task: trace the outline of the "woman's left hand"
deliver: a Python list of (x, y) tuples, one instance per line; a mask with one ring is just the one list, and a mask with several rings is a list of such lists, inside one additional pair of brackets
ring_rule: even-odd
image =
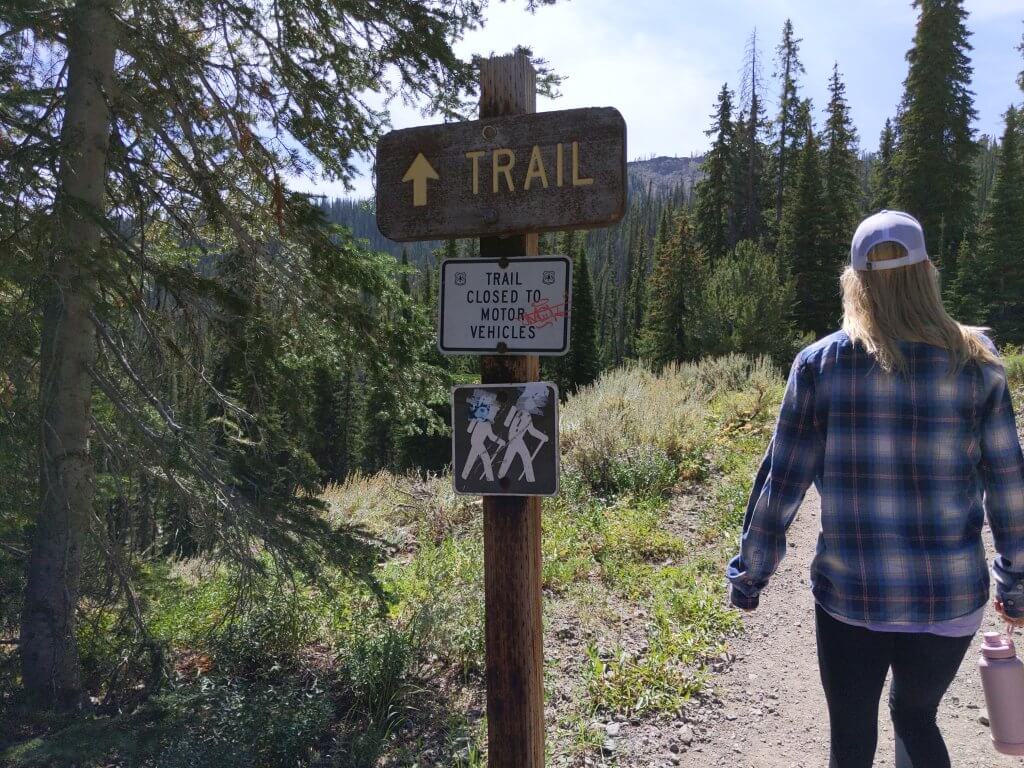
[(1007, 615), (1001, 600), (997, 598), (994, 601), (994, 607), (998, 615), (1009, 625), (1016, 628), (1024, 627), (1024, 616), (1017, 618), (1012, 618)]

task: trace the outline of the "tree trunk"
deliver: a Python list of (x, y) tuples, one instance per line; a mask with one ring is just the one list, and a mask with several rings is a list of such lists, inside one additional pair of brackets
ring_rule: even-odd
[(94, 268), (101, 239), (100, 219), (104, 214), (105, 165), (110, 133), (110, 116), (107, 102), (114, 65), (114, 21), (109, 0), (80, 0), (70, 15), (66, 109), (62, 130), (59, 185), (54, 206), (49, 294), (43, 308), (40, 380), (40, 507), (28, 569), (20, 642), (24, 686), (29, 699), (38, 705), (67, 709), (77, 705), (81, 687), (78, 651), (75, 636), (75, 613), (78, 599), (82, 546), (93, 498), (92, 468), (89, 452), (89, 429), (92, 391), (89, 369), (95, 358), (95, 332), (89, 317), (95, 290)]

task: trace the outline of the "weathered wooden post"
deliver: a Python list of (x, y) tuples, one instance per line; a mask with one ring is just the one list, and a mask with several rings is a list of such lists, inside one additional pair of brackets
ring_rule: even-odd
[[(544, 722), (541, 566), (541, 499), (536, 496), (487, 496), (483, 497), (484, 522), (484, 557), (486, 608), (486, 667), (489, 768), (541, 768), (544, 763)], [(520, 53), (483, 60), (480, 64), (480, 115), (481, 119), (536, 112), (536, 73), (527, 56)], [(539, 357), (532, 355), (502, 356), (481, 356), (482, 384), (539, 381)], [(502, 258), (538, 255), (538, 235), (532, 232), (504, 237), (481, 237), (480, 257)]]
[(457, 493), (483, 495), (487, 705), (490, 768), (542, 768), (544, 745), (540, 496), (558, 493), (558, 394), (553, 383), (539, 383), (539, 355), (566, 355), (570, 345), (571, 260), (567, 255), (538, 257), (538, 232), (608, 226), (623, 218), (626, 198), (626, 128), (621, 115), (613, 108), (586, 108), (536, 114), (536, 73), (526, 55), (514, 54), (480, 62), (480, 120), (396, 130), (381, 138), (377, 154), (377, 223), (382, 234), (398, 242), (480, 236), (480, 259), (446, 258), (441, 269), (438, 345), (442, 353), (481, 355), (482, 383), (454, 388), (452, 395), (453, 443), (453, 483)]

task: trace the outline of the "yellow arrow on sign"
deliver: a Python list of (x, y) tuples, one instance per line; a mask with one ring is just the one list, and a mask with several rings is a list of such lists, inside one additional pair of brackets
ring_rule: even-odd
[(439, 176), (423, 154), (419, 153), (403, 177), (401, 182), (413, 182), (413, 207), (425, 206), (427, 202), (427, 179), (438, 180)]

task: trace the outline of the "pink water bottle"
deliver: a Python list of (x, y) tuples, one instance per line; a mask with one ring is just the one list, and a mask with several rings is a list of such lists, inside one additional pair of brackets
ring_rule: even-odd
[(1017, 656), (1012, 637), (996, 632), (985, 632), (979, 664), (993, 743), (998, 752), (1010, 755), (1024, 755), (1024, 664)]

